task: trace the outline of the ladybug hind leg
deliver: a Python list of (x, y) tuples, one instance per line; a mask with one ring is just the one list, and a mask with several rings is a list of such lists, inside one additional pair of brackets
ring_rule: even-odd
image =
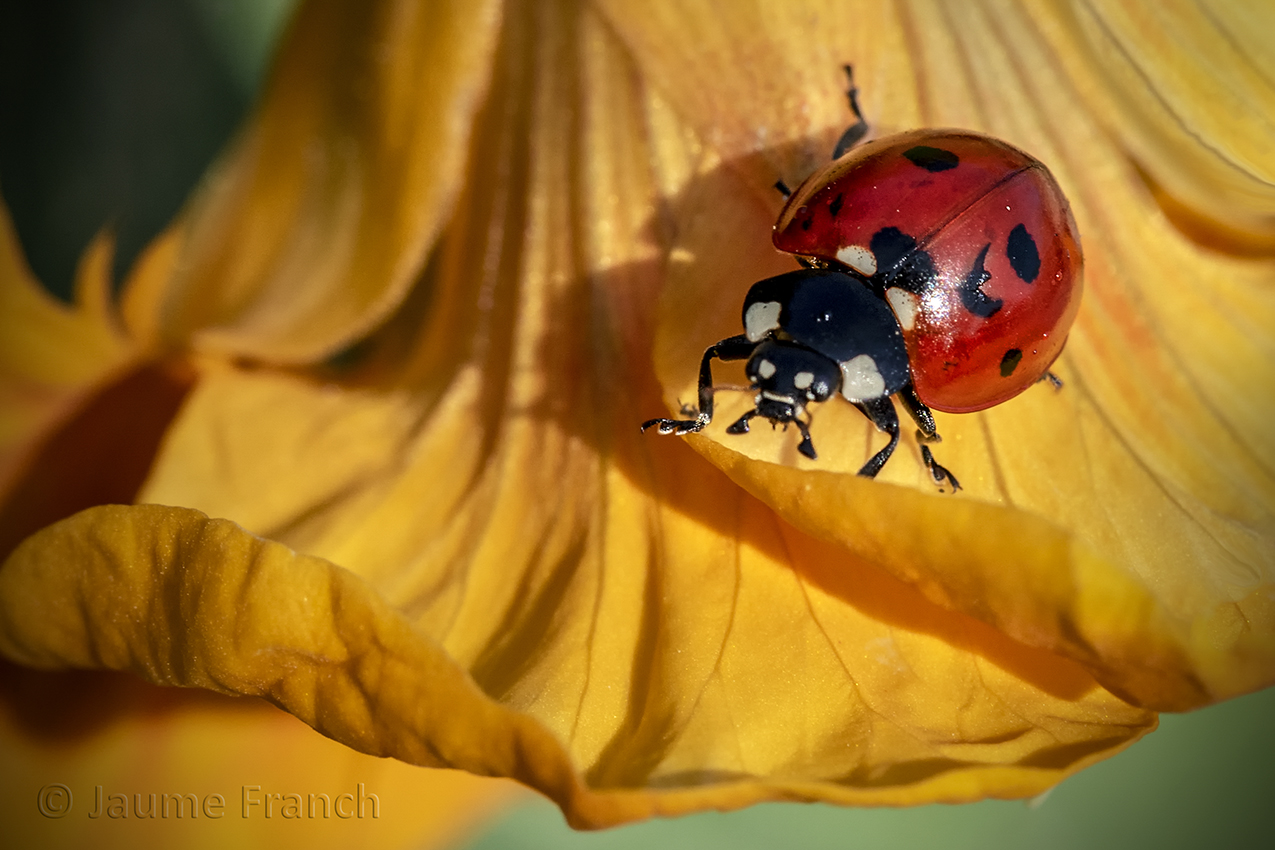
[(934, 443), (941, 442), (942, 438), (937, 432), (935, 421), (932, 412), (919, 398), (912, 384), (908, 383), (897, 395), (909, 414), (918, 426), (916, 438), (919, 443)]
[(833, 160), (838, 159), (857, 144), (868, 134), (869, 126), (861, 112), (858, 102), (858, 89), (854, 82), (853, 69), (851, 65), (847, 64), (843, 67), (847, 75), (848, 87), (846, 93), (850, 109), (856, 121), (843, 134), (836, 144), (833, 154)]
[(954, 492), (961, 489), (959, 482), (951, 472), (936, 461), (928, 444), (941, 442), (942, 438), (937, 432), (936, 425), (931, 411), (918, 397), (914, 387), (909, 383), (898, 394), (900, 400), (918, 426), (916, 438), (920, 446), (923, 461), (932, 478), (937, 485), (942, 486), (945, 480), (950, 482)]
[(941, 487), (945, 479), (951, 484), (953, 492), (962, 489), (960, 483), (949, 470), (936, 462), (928, 445), (920, 445), (922, 458), (934, 482)]

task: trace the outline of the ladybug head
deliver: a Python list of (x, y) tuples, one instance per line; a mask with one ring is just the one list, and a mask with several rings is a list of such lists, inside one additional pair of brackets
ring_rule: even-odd
[(777, 423), (786, 423), (794, 420), (802, 413), (807, 403), (825, 401), (837, 390), (842, 376), (839, 365), (830, 359), (794, 342), (768, 339), (757, 346), (744, 368), (752, 388), (758, 391), (754, 401), (757, 414)]

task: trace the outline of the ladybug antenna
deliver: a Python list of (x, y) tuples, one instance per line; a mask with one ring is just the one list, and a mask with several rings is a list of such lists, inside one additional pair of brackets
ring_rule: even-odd
[(854, 81), (853, 65), (846, 63), (843, 67), (847, 77), (847, 89), (846, 94), (850, 110), (857, 120), (863, 121), (863, 118), (857, 98), (859, 91)]
[(861, 112), (858, 100), (858, 89), (854, 82), (853, 67), (849, 63), (843, 66), (847, 76), (848, 86), (846, 94), (850, 110), (856, 121), (846, 130), (836, 144), (833, 154), (833, 160), (838, 159), (862, 140), (867, 134), (869, 127)]

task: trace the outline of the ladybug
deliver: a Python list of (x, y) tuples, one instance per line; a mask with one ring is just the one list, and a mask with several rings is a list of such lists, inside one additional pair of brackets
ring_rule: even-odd
[(700, 365), (697, 410), (683, 411), (691, 419), (652, 419), (641, 425), (667, 435), (701, 431), (713, 416), (712, 359), (746, 360), (745, 373), (755, 394), (754, 408), (726, 429), (728, 433), (746, 433), (753, 417), (799, 428), (801, 455), (817, 458), (810, 435), (808, 406), (840, 393), (890, 438), (887, 445), (863, 465), (858, 474), (875, 477), (896, 448), (901, 430), (891, 397), (897, 398), (915, 421), (923, 460), (935, 483), (961, 487), (953, 474), (935, 461), (927, 444), (940, 441), (930, 408), (955, 413), (979, 411), (1008, 400), (1043, 378), (1062, 385), (1048, 370), (1061, 351), (1080, 304), (1083, 263), (1076, 226), (1067, 201), (1048, 169), (1028, 154), (996, 138), (963, 130), (919, 129), (860, 144), (869, 127), (860, 112), (850, 67), (849, 105), (857, 121), (839, 139), (832, 160), (792, 192), (777, 184), (787, 199), (774, 228), (774, 246), (793, 255), (805, 268), (754, 283), (743, 304), (743, 333), (708, 347)]

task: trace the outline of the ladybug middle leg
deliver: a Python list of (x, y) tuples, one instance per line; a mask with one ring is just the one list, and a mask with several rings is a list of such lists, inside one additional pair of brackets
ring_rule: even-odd
[(714, 388), (710, 362), (715, 358), (726, 361), (747, 359), (758, 345), (743, 334), (722, 340), (707, 348), (701, 360), (698, 385), (698, 410), (694, 419), (678, 420), (663, 418), (648, 420), (642, 424), (640, 429), (643, 433), (654, 426), (660, 434), (683, 434), (699, 432), (712, 421)]
[[(846, 93), (850, 109), (856, 121), (848, 128), (844, 132), (835, 145), (832, 160), (838, 159), (861, 141), (867, 134), (870, 127), (862, 115), (858, 102), (858, 89), (854, 82), (852, 65), (847, 64), (843, 66), (848, 79), (848, 87)], [(792, 191), (781, 178), (774, 184), (774, 188), (780, 193), (785, 200), (791, 197)]]
[(842, 134), (834, 149), (833, 160), (838, 159), (863, 139), (868, 132), (869, 126), (862, 114), (857, 99), (858, 89), (854, 82), (853, 67), (847, 63), (844, 67), (848, 81), (847, 96), (851, 112), (857, 121)]
[(954, 492), (961, 489), (959, 482), (951, 472), (937, 462), (927, 444), (941, 442), (941, 438), (938, 434), (932, 412), (918, 397), (913, 386), (910, 382), (898, 394), (899, 399), (918, 426), (916, 438), (920, 444), (922, 459), (934, 482), (941, 486), (945, 480), (951, 483)]
[(880, 431), (889, 434), (890, 442), (868, 461), (857, 473), (862, 476), (872, 478), (876, 476), (897, 447), (900, 435), (899, 417), (889, 396), (853, 403)]

